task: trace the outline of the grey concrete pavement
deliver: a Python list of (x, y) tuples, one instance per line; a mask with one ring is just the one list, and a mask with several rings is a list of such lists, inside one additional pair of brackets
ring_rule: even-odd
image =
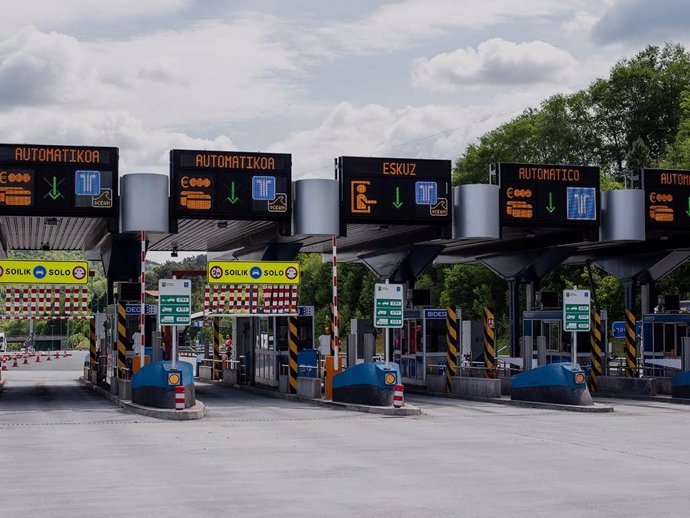
[(129, 415), (70, 380), (68, 373), (38, 380), (11, 378), (0, 400), (0, 517), (248, 516), (411, 517), (442, 516), (494, 517), (687, 516), (686, 481), (690, 471), (690, 452), (686, 447), (690, 408), (677, 405), (606, 399), (617, 408), (613, 414), (578, 414), (409, 395), (408, 400), (425, 411), (422, 417), (395, 418), (348, 412), (258, 396), (220, 386), (200, 384), (196, 393), (207, 404), (208, 417), (202, 421), (174, 422)]

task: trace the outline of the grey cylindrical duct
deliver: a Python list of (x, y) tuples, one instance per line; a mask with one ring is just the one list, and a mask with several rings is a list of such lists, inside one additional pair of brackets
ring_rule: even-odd
[(498, 239), (500, 235), (499, 212), (499, 187), (495, 185), (483, 184), (471, 184), (454, 187), (453, 196), (453, 239)]
[(600, 241), (642, 241), (646, 240), (645, 223), (645, 214), (644, 191), (629, 188), (628, 190), (612, 190), (601, 193), (601, 214)]
[(168, 175), (146, 173), (125, 174), (120, 180), (121, 186), (121, 232), (137, 232), (142, 231), (164, 233), (169, 233), (169, 214)]
[(339, 215), (340, 211), (339, 194), (339, 184), (337, 180), (321, 179), (304, 179), (293, 182), (293, 235), (339, 235)]

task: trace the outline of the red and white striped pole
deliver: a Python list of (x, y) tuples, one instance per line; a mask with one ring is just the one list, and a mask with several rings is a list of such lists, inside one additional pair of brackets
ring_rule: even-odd
[(140, 355), (140, 368), (145, 365), (145, 291), (146, 287), (145, 278), (146, 239), (146, 231), (141, 231), (140, 241), (141, 239), (141, 259), (140, 294), (140, 348), (141, 346)]
[(401, 408), (404, 404), (404, 394), (403, 396), (404, 386), (401, 384), (396, 384), (394, 390), (393, 404), (394, 408)]
[(176, 385), (175, 388), (175, 410), (184, 410), (185, 406), (185, 389), (184, 385)]
[(333, 330), (334, 349), (334, 371), (339, 370), (339, 335), (338, 326), (337, 283), (337, 236), (332, 236), (332, 294), (333, 316)]

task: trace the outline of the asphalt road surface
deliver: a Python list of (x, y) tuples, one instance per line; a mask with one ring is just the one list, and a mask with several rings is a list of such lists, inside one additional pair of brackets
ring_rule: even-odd
[(75, 382), (81, 371), (81, 356), (51, 362), (54, 370), (14, 369), (6, 373), (7, 385), (0, 397), (0, 517), (240, 516), (419, 517), (453, 516), (478, 517), (687, 516), (687, 481), (690, 474), (690, 450), (687, 446), (690, 406), (610, 400), (617, 407), (614, 414), (578, 414), (413, 396), (407, 401), (424, 409), (421, 417), (392, 418), (331, 409), (258, 396), (219, 386), (198, 384), (197, 396), (208, 405), (209, 415), (204, 420), (191, 422), (162, 421), (124, 412)]

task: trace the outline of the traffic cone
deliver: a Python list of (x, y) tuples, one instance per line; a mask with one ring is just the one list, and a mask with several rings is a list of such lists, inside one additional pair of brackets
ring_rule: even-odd
[(35, 363), (40, 363), (41, 359), (40, 361), (40, 352), (36, 352), (36, 356)]
[(50, 352), (49, 350), (46, 354), (47, 358), (45, 359), (48, 361), (52, 361), (51, 358)]
[(55, 357), (57, 359), (61, 358), (60, 357), (59, 350), (56, 350)]
[(1, 365), (0, 370), (5, 371), (9, 370), (7, 368), (6, 362), (7, 360), (5, 356), (1, 357), (0, 358), (0, 363)]
[(12, 366), (14, 369), (14, 367), (18, 367), (17, 357), (15, 354)]
[(28, 355), (24, 355), (23, 365), (27, 365), (29, 363), (28, 360)]

